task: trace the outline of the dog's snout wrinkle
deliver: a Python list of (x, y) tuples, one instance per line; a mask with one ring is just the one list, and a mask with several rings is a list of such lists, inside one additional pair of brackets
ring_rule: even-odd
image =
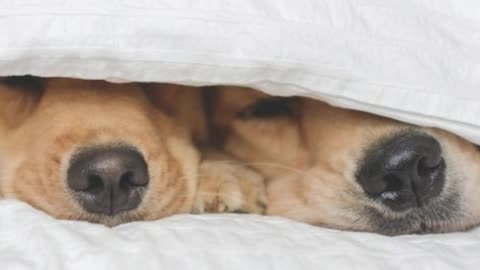
[(415, 207), (421, 207), (429, 201), (430, 199), (439, 195), (443, 189), (445, 178), (445, 163), (442, 157), (441, 145), (432, 137), (422, 134), (408, 133), (398, 135), (392, 138), (372, 151), (367, 155), (363, 164), (357, 174), (357, 178), (367, 194), (376, 199), (379, 199), (386, 205), (394, 211), (403, 211)]
[(82, 150), (71, 160), (67, 175), (67, 183), (69, 187), (74, 193), (77, 200), (84, 209), (92, 213), (108, 215), (111, 216), (121, 212), (136, 209), (141, 202), (143, 193), (149, 183), (148, 167), (142, 155), (136, 151), (125, 147), (121, 147), (107, 148), (101, 147), (99, 148)]

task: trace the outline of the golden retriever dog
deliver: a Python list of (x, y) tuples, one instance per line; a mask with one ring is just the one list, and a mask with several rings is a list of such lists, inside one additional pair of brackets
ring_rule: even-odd
[(236, 87), (218, 87), (213, 90), (209, 117), (224, 150), (266, 177), (268, 202), (267, 214), (282, 216), (312, 224), (339, 229), (366, 231), (390, 235), (413, 233), (436, 233), (463, 230), (476, 226), (480, 221), (480, 153), (475, 145), (450, 133), (437, 129), (414, 126), (367, 113), (333, 107), (320, 101), (296, 97), (286, 98), (269, 96), (253, 90)]
[[(116, 84), (99, 81), (91, 81), (68, 79), (42, 79), (26, 76), (2, 78), (0, 82), (0, 197), (19, 199), (57, 218), (91, 221), (111, 226), (135, 220), (151, 220), (178, 213), (239, 211), (246, 212), (263, 212), (264, 203), (262, 178), (242, 165), (231, 163), (221, 166), (211, 166), (216, 163), (203, 158), (193, 142), (202, 142), (206, 137), (206, 121), (181, 124), (179, 119), (189, 119), (194, 107), (189, 107), (185, 114), (181, 111), (175, 111), (169, 102), (175, 102), (168, 93), (177, 91), (165, 91), (160, 95), (137, 84)], [(184, 100), (198, 100), (196, 91), (189, 91)], [(243, 173), (235, 173), (236, 168)]]
[(333, 107), (322, 102), (300, 97), (275, 97), (247, 88), (221, 86), (203, 89), (167, 84), (120, 84), (70, 79), (43, 79), (27, 77), (0, 78), (0, 197), (20, 199), (57, 218), (91, 221), (111, 226), (135, 220), (152, 220), (179, 213), (230, 212), (266, 213), (331, 228), (374, 232), (391, 235), (410, 233), (434, 233), (464, 230), (480, 224), (480, 154), (476, 146), (450, 133), (437, 129), (420, 127), (365, 113)]

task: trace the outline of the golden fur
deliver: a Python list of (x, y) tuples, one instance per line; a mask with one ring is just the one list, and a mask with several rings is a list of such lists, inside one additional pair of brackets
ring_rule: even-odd
[[(370, 114), (332, 107), (322, 102), (298, 97), (286, 98), (272, 97), (252, 89), (236, 87), (214, 87), (201, 90), (190, 87), (166, 84), (115, 84), (99, 81), (86, 81), (70, 79), (50, 79), (24, 83), (3, 79), (0, 83), (0, 196), (20, 199), (58, 218), (84, 220), (112, 225), (135, 220), (151, 220), (177, 213), (230, 212), (264, 213), (282, 216), (317, 225), (340, 229), (368, 231), (389, 234), (454, 231), (467, 229), (480, 223), (480, 153), (474, 145), (452, 134), (437, 129), (418, 127)], [(426, 134), (439, 142), (446, 165), (445, 187), (436, 202), (413, 211), (395, 212), (368, 197), (358, 182), (357, 173), (367, 153), (380, 142), (395, 135), (412, 132)], [(113, 216), (105, 216), (88, 213), (74, 200), (65, 182), (67, 166), (78, 149), (96, 145), (128, 145), (138, 150), (145, 157), (150, 174), (150, 185), (138, 208)], [(273, 108), (262, 109), (263, 101), (274, 102)]]
[[(177, 213), (184, 213), (192, 211), (195, 201), (195, 211), (236, 211), (244, 208), (242, 196), (237, 194), (237, 203), (227, 208), (213, 208), (209, 200), (214, 200), (218, 205), (219, 199), (207, 192), (197, 193), (199, 169), (203, 178), (209, 179), (210, 170), (207, 164), (200, 166), (200, 155), (194, 146), (188, 127), (190, 123), (181, 126), (176, 119), (188, 119), (188, 115), (171, 111), (173, 107), (163, 101), (169, 98), (167, 91), (161, 96), (136, 84), (115, 84), (99, 81), (90, 81), (67, 79), (49, 79), (44, 81), (34, 78), (3, 78), (0, 87), (0, 196), (7, 198), (17, 198), (58, 218), (84, 220), (112, 225), (135, 220), (151, 220)], [(136, 209), (113, 216), (107, 216), (92, 214), (84, 210), (74, 199), (72, 193), (65, 183), (67, 168), (72, 157), (79, 149), (98, 145), (127, 145), (136, 149), (143, 155), (148, 166), (150, 177), (149, 187), (141, 203)], [(205, 128), (201, 127), (201, 122), (191, 123), (196, 137), (200, 141), (205, 140)], [(236, 177), (230, 177), (230, 182), (225, 185), (225, 189), (237, 189)], [(262, 209), (248, 206), (249, 211), (262, 211)], [(216, 190), (221, 190), (224, 185), (216, 183)], [(196, 92), (190, 91), (187, 96), (187, 100)], [(211, 172), (217, 177), (221, 173), (215, 170)], [(251, 185), (258, 185), (258, 179)]]
[[(250, 89), (234, 87), (216, 87), (211, 120), (215, 128), (221, 134), (223, 149), (266, 177), (268, 200), (267, 214), (283, 216), (308, 223), (340, 229), (368, 231), (390, 234), (396, 234), (418, 232), (444, 232), (468, 229), (480, 223), (480, 200), (478, 196), (480, 189), (480, 153), (474, 145), (450, 133), (432, 128), (418, 127), (370, 114), (333, 107), (322, 102), (304, 98), (286, 98), (270, 97)], [(446, 166), (446, 180), (444, 189), (436, 201), (418, 210), (399, 212), (391, 211), (366, 195), (355, 176), (367, 152), (379, 142), (402, 132), (416, 132), (432, 136), (440, 143)], [(257, 118), (251, 110), (261, 110), (262, 101), (279, 99), (280, 108), (275, 111), (270, 108)]]

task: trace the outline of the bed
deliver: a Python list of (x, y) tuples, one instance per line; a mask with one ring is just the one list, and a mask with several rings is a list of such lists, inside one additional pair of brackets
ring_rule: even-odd
[[(227, 84), (251, 86), (275, 95), (300, 95), (321, 99), (338, 106), (371, 112), (416, 124), (446, 129), (476, 143), (480, 141), (480, 2), (465, 0), (382, 0), (245, 0), (241, 1), (221, 0), (84, 0), (0, 1), (0, 76), (29, 74), (45, 76), (103, 79), (115, 82), (140, 81), (168, 82), (192, 85)], [(56, 220), (18, 201), (4, 200), (0, 202), (0, 269), (324, 269), (480, 269), (480, 230), (439, 235), (411, 235), (392, 237), (356, 232), (343, 232), (310, 226), (281, 218), (250, 215), (179, 215), (153, 222), (140, 222), (122, 225), (112, 229), (89, 223)]]

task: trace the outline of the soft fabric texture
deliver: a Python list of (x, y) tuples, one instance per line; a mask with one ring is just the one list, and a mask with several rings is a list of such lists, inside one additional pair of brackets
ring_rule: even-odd
[(20, 1), (0, 1), (0, 75), (31, 74), (47, 76), (62, 76), (119, 81), (163, 81), (198, 85), (223, 83), (249, 85), (277, 95), (302, 95), (321, 98), (337, 105), (364, 110), (423, 125), (443, 127), (480, 144), (480, 19), (480, 1), (465, 0), (244, 0), (240, 1), (220, 0), (82, 0), (24, 0)]
[[(319, 98), (340, 106), (368, 111), (417, 124), (442, 127), (480, 144), (480, 1), (464, 0), (206, 0), (16, 0), (0, 2), (0, 75), (23, 75), (58, 76), (117, 81), (155, 81), (196, 85), (223, 84), (249, 85), (277, 95), (301, 95)], [(126, 224), (113, 229), (80, 222), (57, 221), (18, 202), (0, 201), (0, 269), (346, 269), (480, 269), (480, 231), (440, 235), (388, 237), (364, 233), (342, 232), (318, 228), (278, 218), (238, 215), (178, 216), (155, 222)]]
[(153, 222), (141, 222), (122, 225), (111, 229), (100, 225), (68, 221), (59, 221), (31, 208), (26, 204), (14, 201), (1, 201), (0, 206), (0, 262), (2, 270), (43, 269), (55, 270), (72, 269), (120, 269), (180, 269), (184, 270), (217, 269), (241, 270), (250, 269), (296, 269), (301, 270), (336, 269), (365, 269), (374, 270), (397, 269), (401, 270), (444, 269), (479, 269), (480, 229), (471, 232), (437, 235), (389, 237), (368, 233), (343, 232), (314, 227), (280, 218), (249, 215), (180, 215)]

